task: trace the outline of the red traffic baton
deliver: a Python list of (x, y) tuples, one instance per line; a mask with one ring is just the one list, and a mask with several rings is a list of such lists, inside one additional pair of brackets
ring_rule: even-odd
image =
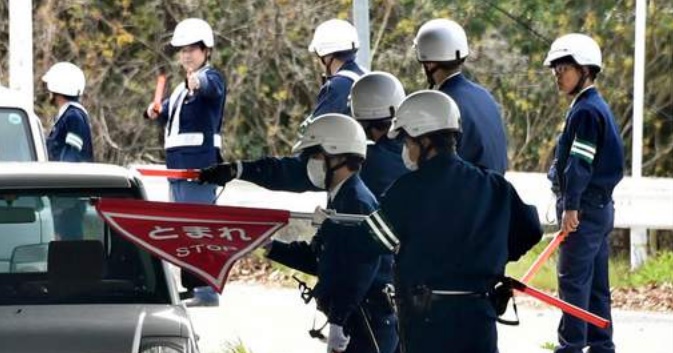
[(610, 326), (610, 321), (603, 318), (569, 303), (540, 291), (518, 280), (510, 278), (513, 289), (535, 298), (545, 303), (560, 309), (564, 312), (581, 320), (596, 326), (600, 328), (604, 329)]
[(153, 99), (152, 108), (157, 114), (161, 112), (162, 105), (161, 105), (166, 84), (167, 78), (165, 73), (160, 73), (157, 77), (157, 83), (156, 81), (155, 91)]
[(558, 231), (554, 236), (552, 240), (534, 262), (522, 278), (521, 282), (525, 283), (529, 283), (532, 279), (537, 273), (544, 263), (548, 260), (551, 255), (559, 246), (563, 242), (567, 235), (564, 231)]
[(177, 179), (199, 179), (200, 171), (196, 169), (157, 169), (137, 168), (137, 170), (141, 175), (146, 176), (161, 177)]

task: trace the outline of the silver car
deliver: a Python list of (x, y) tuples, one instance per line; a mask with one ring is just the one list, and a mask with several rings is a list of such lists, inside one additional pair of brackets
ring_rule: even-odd
[[(77, 163), (3, 163), (0, 169), (0, 226), (0, 249), (0, 253), (9, 253), (9, 264), (0, 269), (0, 352), (10, 352), (163, 353), (198, 352), (194, 331), (185, 306), (181, 303), (175, 280), (167, 264), (117, 234), (103, 223), (95, 211), (93, 204), (100, 197), (144, 199), (145, 192), (138, 178), (127, 169), (112, 165)], [(21, 227), (34, 228), (37, 215), (50, 212), (54, 224), (48, 229), (54, 241), (29, 244), (13, 241), (13, 234), (4, 234), (6, 228), (21, 232)]]

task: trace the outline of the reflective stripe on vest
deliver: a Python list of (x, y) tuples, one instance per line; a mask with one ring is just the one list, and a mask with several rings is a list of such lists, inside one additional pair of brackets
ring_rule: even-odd
[(361, 77), (361, 75), (353, 71), (347, 70), (341, 70), (336, 73), (335, 76), (339, 76), (348, 78), (355, 82), (355, 81)]
[[(201, 146), (204, 141), (204, 134), (200, 132), (196, 132), (180, 133), (181, 117), (181, 111), (184, 100), (189, 93), (184, 81), (175, 88), (170, 97), (169, 102), (169, 116), (165, 131), (164, 149), (180, 147), (197, 146)], [(221, 134), (213, 134), (213, 147), (222, 149)], [(211, 66), (205, 66), (196, 72), (197, 74), (208, 69)]]
[[(169, 136), (165, 139), (165, 143), (164, 145), (165, 149), (169, 149), (178, 147), (199, 146), (203, 145), (204, 139), (204, 133), (195, 132), (193, 133), (183, 133), (175, 135)], [(213, 147), (220, 149), (222, 148), (221, 134), (213, 134)]]

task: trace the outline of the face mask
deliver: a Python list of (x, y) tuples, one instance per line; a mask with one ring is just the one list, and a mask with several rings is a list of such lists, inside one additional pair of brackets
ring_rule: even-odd
[(325, 189), (326, 169), (325, 165), (325, 161), (313, 158), (309, 158), (307, 165), (307, 172), (309, 179), (313, 185), (320, 189)]
[(412, 171), (414, 171), (418, 169), (418, 164), (410, 159), (409, 152), (408, 148), (407, 148), (406, 144), (403, 145), (402, 154), (402, 159), (404, 164), (406, 168)]

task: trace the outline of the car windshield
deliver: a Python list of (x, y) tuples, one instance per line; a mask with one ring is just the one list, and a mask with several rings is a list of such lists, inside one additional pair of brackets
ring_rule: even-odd
[(33, 138), (30, 132), (30, 126), (28, 117), (25, 112), (19, 109), (5, 108), (0, 108), (0, 161), (32, 161), (36, 160), (36, 152), (34, 148), (34, 143)]
[(132, 197), (123, 193), (109, 194), (79, 192), (43, 192), (21, 193), (2, 191), (0, 195), (0, 305), (43, 304), (170, 303), (162, 262), (116, 233), (106, 226), (96, 211), (93, 204), (98, 197)]

